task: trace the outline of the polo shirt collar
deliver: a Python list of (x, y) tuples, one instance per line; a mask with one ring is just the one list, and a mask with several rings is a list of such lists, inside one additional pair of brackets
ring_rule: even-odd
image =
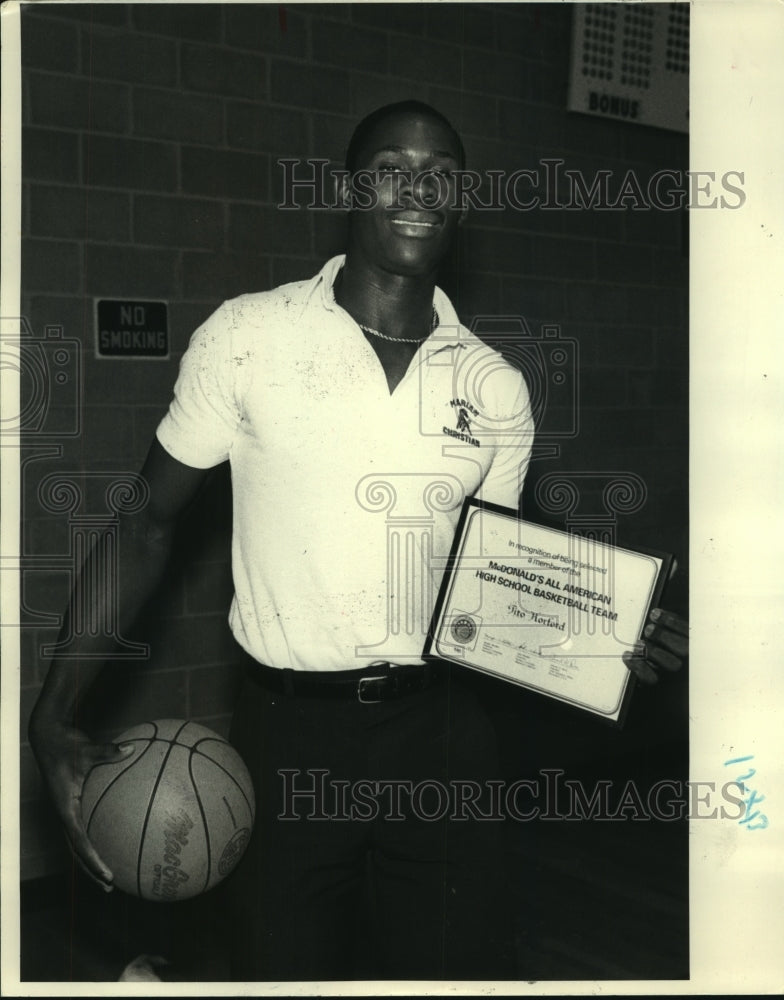
[[(463, 346), (466, 336), (458, 316), (449, 298), (437, 285), (434, 290), (434, 303), (439, 319), (438, 325), (431, 335), (439, 350), (449, 347)], [(303, 309), (317, 293), (320, 297), (320, 303), (331, 312), (336, 306), (333, 287), (338, 274), (345, 262), (345, 254), (340, 254), (328, 260), (310, 283), (310, 287), (306, 289)]]

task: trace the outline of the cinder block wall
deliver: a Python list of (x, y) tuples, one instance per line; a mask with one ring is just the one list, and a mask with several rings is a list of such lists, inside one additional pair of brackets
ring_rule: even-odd
[[(41, 875), (62, 861), (59, 835), (44, 799), (26, 736), (27, 720), (47, 665), (40, 648), (54, 639), (69, 587), (75, 517), (106, 514), (106, 482), (139, 469), (176, 377), (178, 361), (194, 328), (226, 297), (310, 276), (341, 245), (345, 220), (332, 212), (276, 211), (283, 197), (280, 158), (321, 157), (339, 165), (352, 127), (362, 115), (385, 102), (418, 96), (445, 111), (463, 135), (470, 167), (512, 171), (554, 157), (591, 178), (602, 168), (619, 181), (630, 167), (645, 181), (655, 170), (687, 168), (687, 138), (680, 134), (566, 113), (571, 7), (553, 4), (29, 5), (23, 8), (23, 310), (36, 336), (55, 325), (74, 349), (69, 362), (79, 392), (53, 394), (52, 409), (75, 434), (30, 437), (23, 457), (24, 601), (22, 700), (23, 876)], [(619, 540), (677, 552), (683, 568), (669, 603), (683, 609), (686, 591), (687, 264), (684, 213), (632, 211), (516, 211), (472, 213), (442, 280), (467, 323), (476, 315), (523, 315), (534, 334), (547, 322), (578, 345), (579, 435), (561, 443), (559, 456), (534, 462), (526, 492), (527, 511), (535, 515), (534, 485), (550, 472), (633, 472), (645, 482), (648, 499), (639, 511), (618, 521)], [(94, 727), (110, 733), (142, 719), (185, 715), (226, 731), (235, 682), (228, 629), (230, 508), (228, 474), (220, 469), (183, 523), (171, 576), (131, 638), (151, 645), (149, 660), (111, 663), (97, 693)], [(93, 297), (168, 300), (172, 355), (167, 361), (97, 360), (94, 355)], [(54, 511), (43, 501), (43, 485), (53, 473), (78, 481), (80, 506)]]

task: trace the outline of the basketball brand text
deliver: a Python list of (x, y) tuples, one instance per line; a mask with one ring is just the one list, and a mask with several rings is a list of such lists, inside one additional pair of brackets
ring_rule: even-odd
[(154, 868), (153, 893), (167, 900), (176, 899), (180, 884), (190, 879), (188, 873), (182, 869), (181, 851), (188, 843), (188, 835), (194, 823), (182, 809), (178, 815), (168, 815), (164, 830), (165, 845), (164, 843), (163, 865), (157, 864)]

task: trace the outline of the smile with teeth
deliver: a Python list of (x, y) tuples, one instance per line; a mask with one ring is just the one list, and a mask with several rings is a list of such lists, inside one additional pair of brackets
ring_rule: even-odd
[(436, 232), (441, 226), (441, 220), (437, 218), (426, 219), (415, 219), (403, 217), (397, 217), (390, 220), (394, 226), (401, 228), (402, 234), (411, 237), (418, 235), (424, 236)]

